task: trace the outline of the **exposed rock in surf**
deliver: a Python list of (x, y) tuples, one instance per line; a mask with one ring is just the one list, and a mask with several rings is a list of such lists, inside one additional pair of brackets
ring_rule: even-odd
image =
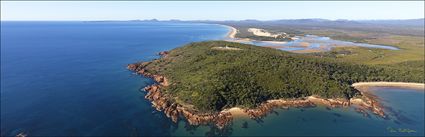
[(261, 118), (272, 112), (273, 109), (281, 107), (315, 107), (316, 105), (312, 102), (308, 100), (270, 100), (269, 102), (263, 103), (259, 106), (253, 109), (244, 110), (249, 116), (251, 119), (256, 119)]
[(163, 56), (163, 57), (167, 55), (168, 55), (169, 52), (167, 51), (162, 51), (158, 53), (158, 55)]

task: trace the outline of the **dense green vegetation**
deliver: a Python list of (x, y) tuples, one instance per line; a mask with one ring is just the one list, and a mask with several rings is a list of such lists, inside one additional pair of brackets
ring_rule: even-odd
[[(269, 99), (290, 98), (295, 98), (316, 95), (326, 98), (350, 98), (354, 96), (359, 95), (357, 90), (353, 89), (350, 84), (361, 81), (387, 81), (424, 82), (423, 69), (410, 69), (388, 65), (366, 65), (355, 63), (348, 63), (337, 60), (333, 58), (307, 54), (297, 54), (274, 49), (238, 43), (219, 41), (192, 43), (182, 47), (171, 50), (167, 56), (153, 61), (145, 67), (149, 73), (162, 75), (167, 77), (172, 84), (164, 89), (164, 92), (175, 97), (176, 101), (192, 104), (198, 109), (204, 111), (216, 111), (224, 108), (236, 106), (243, 107), (254, 107), (260, 103)], [(229, 50), (213, 48), (214, 47), (226, 47), (240, 48), (242, 50)]]

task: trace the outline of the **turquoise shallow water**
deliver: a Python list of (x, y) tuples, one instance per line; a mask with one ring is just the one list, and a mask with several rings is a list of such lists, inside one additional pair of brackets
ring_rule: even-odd
[[(155, 111), (149, 102), (142, 97), (146, 94), (139, 89), (154, 82), (150, 79), (135, 75), (126, 69), (126, 65), (138, 61), (146, 61), (158, 58), (156, 54), (160, 51), (172, 49), (193, 41), (214, 40), (224, 39), (229, 29), (219, 25), (198, 24), (194, 23), (152, 22), (1, 22), (1, 136), (12, 136), (22, 132), (33, 136), (72, 135), (148, 135), (152, 136), (185, 135), (332, 135), (423, 135), (424, 115), (423, 107), (424, 94), (407, 89), (389, 88), (377, 88), (376, 92), (391, 109), (394, 114), (394, 119), (388, 120), (375, 117), (365, 118), (352, 110), (340, 109), (328, 110), (322, 107), (305, 109), (292, 108), (288, 110), (279, 110), (265, 118), (260, 122), (244, 118), (236, 119), (232, 127), (222, 132), (208, 126), (193, 127), (186, 125), (184, 121), (174, 124), (160, 112)], [(408, 128), (418, 132), (409, 134), (388, 132), (388, 128)], [(246, 121), (247, 128), (241, 128)]]
[[(294, 136), (323, 136), (328, 135), (345, 136), (349, 135), (353, 136), (424, 136), (424, 92), (420, 90), (397, 88), (393, 88), (373, 87), (370, 91), (379, 96), (385, 106), (387, 106), (386, 111), (391, 117), (388, 119), (384, 119), (375, 115), (371, 114), (371, 117), (364, 117), (362, 114), (355, 112), (353, 108), (335, 108), (330, 110), (323, 106), (319, 106), (314, 108), (301, 108), (277, 109), (266, 117), (259, 121), (252, 120), (246, 117), (236, 118), (230, 128), (225, 133), (215, 132), (215, 134), (222, 134), (234, 136), (280, 136), (285, 135)], [(199, 127), (198, 131), (188, 131), (187, 130), (173, 132), (177, 135), (203, 135), (213, 131), (209, 128), (205, 127)], [(406, 131), (415, 131), (409, 133)]]

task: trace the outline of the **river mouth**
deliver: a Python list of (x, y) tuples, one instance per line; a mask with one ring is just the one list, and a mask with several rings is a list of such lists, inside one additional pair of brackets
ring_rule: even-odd
[(363, 43), (358, 43), (346, 41), (338, 40), (331, 39), (330, 37), (326, 37), (313, 35), (307, 35), (303, 36), (296, 36), (293, 41), (286, 42), (268, 41), (258, 41), (254, 40), (238, 39), (231, 39), (230, 41), (238, 42), (248, 44), (253, 44), (258, 46), (262, 46), (279, 49), (281, 50), (294, 52), (301, 51), (319, 52), (324, 51), (329, 51), (334, 48), (337, 47), (348, 47), (353, 46), (357, 47), (374, 48), (392, 50), (399, 50), (399, 48), (391, 46), (383, 45), (379, 45)]

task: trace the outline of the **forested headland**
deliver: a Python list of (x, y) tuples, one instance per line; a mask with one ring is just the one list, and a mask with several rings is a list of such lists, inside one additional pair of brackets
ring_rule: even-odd
[(413, 82), (424, 83), (424, 69), (411, 69), (386, 65), (367, 65), (355, 63), (339, 61), (331, 58), (314, 55), (291, 53), (275, 49), (231, 42), (219, 41), (208, 41), (204, 42), (191, 43), (185, 46), (174, 49), (170, 51), (164, 56), (147, 63), (140, 65), (146, 72), (155, 75), (160, 75), (167, 78), (169, 85), (161, 88), (161, 92), (173, 98), (175, 102), (192, 105), (197, 109), (206, 112), (216, 112), (226, 108), (235, 107), (252, 108), (270, 99), (297, 98), (315, 95), (325, 98), (342, 98), (349, 99), (356, 96), (362, 96), (359, 92), (350, 85), (356, 82), (379, 81)]

